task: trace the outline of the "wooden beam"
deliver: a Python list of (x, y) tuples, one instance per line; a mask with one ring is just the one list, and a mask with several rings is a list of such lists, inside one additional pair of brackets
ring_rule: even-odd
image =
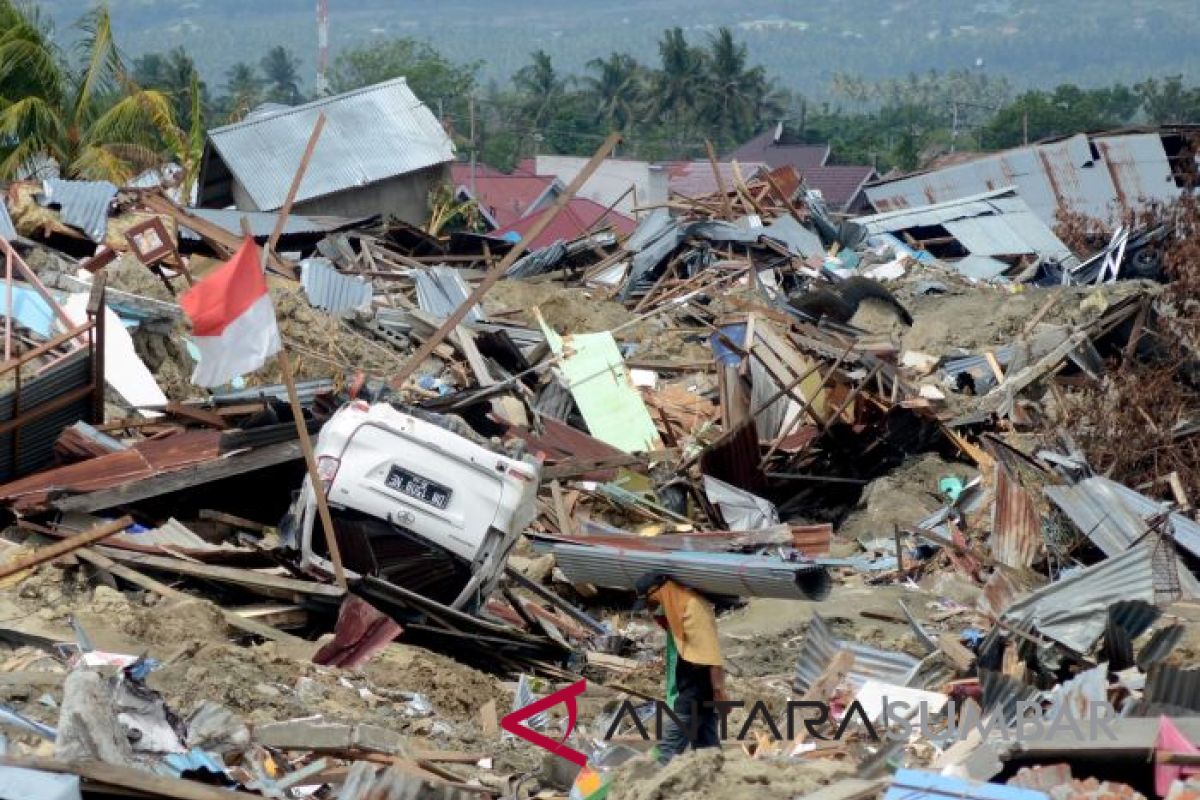
[[(166, 598), (179, 601), (195, 601), (199, 599), (160, 582), (128, 567), (118, 563), (90, 549), (77, 551), (77, 557), (110, 574)], [(292, 644), (306, 644), (304, 640), (252, 619), (243, 618), (234, 612), (218, 607), (226, 623), (231, 627), (262, 638)]]
[(252, 590), (259, 588), (319, 597), (340, 598), (345, 594), (344, 589), (319, 582), (303, 580), (232, 567), (194, 562), (170, 557), (128, 552), (118, 552), (110, 548), (103, 553), (116, 562), (129, 564), (148, 569), (241, 586)]
[(25, 556), (0, 565), (0, 578), (8, 577), (29, 568), (45, 563), (61, 556), (69, 554), (109, 537), (129, 527), (134, 522), (130, 516), (123, 516), (113, 521), (103, 524), (37, 550)]
[(460, 324), (467, 314), (507, 272), (510, 267), (527, 251), (530, 242), (538, 237), (554, 220), (613, 150), (621, 139), (620, 133), (612, 133), (565, 190), (503, 259), (487, 271), (484, 277), (472, 292), (442, 324), (410, 357), (408, 361), (392, 379), (393, 386), (401, 386), (432, 353), (439, 344)]

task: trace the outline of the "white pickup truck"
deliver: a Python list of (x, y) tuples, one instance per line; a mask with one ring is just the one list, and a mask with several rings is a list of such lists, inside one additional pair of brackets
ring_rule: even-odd
[[(433, 422), (434, 415), (413, 416), (385, 403), (369, 404), (360, 400), (344, 405), (324, 424), (315, 447), (319, 474), (332, 514), (348, 576), (375, 574), (457, 609), (473, 610), (486, 599), (502, 575), (509, 552), (535, 516), (540, 464), (530, 457), (512, 458)], [(284, 525), (284, 535), (299, 552), (301, 568), (332, 573), (311, 485), (307, 477)]]

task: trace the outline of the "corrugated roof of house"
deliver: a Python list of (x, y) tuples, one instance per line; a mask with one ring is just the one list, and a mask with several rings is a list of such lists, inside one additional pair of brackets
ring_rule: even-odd
[(807, 144), (777, 144), (774, 139), (776, 130), (770, 129), (747, 141), (725, 156), (725, 160), (736, 160), (740, 162), (759, 162), (768, 164), (771, 169), (790, 164), (800, 172), (825, 165), (830, 155), (830, 146), (826, 144), (815, 145)]
[(323, 111), (327, 121), (295, 200), (299, 202), (362, 186), (451, 161), (454, 157), (453, 143), (431, 111), (412, 92), (402, 77), (354, 91), (255, 117), (208, 131), (208, 143), (261, 210), (276, 210), (282, 206), (318, 115)]
[(872, 166), (848, 165), (829, 165), (809, 169), (802, 172), (802, 177), (808, 188), (820, 190), (827, 205), (834, 210), (843, 210), (864, 187), (866, 183), (878, 176)]
[[(560, 240), (569, 241), (582, 237), (594, 228), (610, 227), (619, 235), (629, 235), (636, 227), (635, 220), (614, 211), (608, 211), (605, 206), (585, 198), (573, 198), (567, 206), (545, 230), (528, 245), (530, 250), (548, 246)], [(525, 235), (545, 211), (538, 210), (503, 228), (496, 230), (493, 235), (500, 236), (510, 233)]]
[[(497, 228), (502, 228), (515, 222), (528, 214), (553, 188), (557, 183), (556, 179), (550, 176), (518, 175), (493, 175), (477, 174), (474, 179), (475, 191), (474, 195), (482, 210)], [(471, 197), (471, 181), (469, 174), (461, 180), (456, 170), (455, 179), (456, 192)]]

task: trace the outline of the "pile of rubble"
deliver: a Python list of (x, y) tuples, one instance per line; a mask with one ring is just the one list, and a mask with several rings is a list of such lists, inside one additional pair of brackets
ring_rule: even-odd
[[(319, 219), (289, 226), (266, 263), (283, 341), (298, 375), (299, 422), (275, 361), (222, 392), (203, 393), (188, 384), (195, 352), (176, 296), (237, 250), (242, 231), (265, 243), (277, 216), (185, 209), (155, 190), (115, 190), (96, 214), (95, 189), (58, 181), (52, 206), (28, 183), (9, 188), (3, 245), (8, 266), (0, 499), (7, 513), (0, 595), (0, 720), (7, 738), (0, 780), (34, 798), (133, 790), (152, 797), (531, 797), (616, 798), (957, 796), (1021, 800), (1111, 796), (1195, 797), (1200, 704), (1199, 527), (1190, 500), (1199, 489), (1174, 471), (1128, 487), (1097, 471), (1078, 444), (1069, 401), (1119, 363), (1162, 359), (1164, 276), (1146, 272), (1143, 247), (1168, 247), (1171, 237), (1118, 236), (1098, 253), (1072, 253), (1013, 190), (855, 219), (836, 219), (788, 166), (747, 178), (715, 174), (719, 192), (647, 209), (628, 237), (603, 228), (526, 253), (524, 243), (461, 232), (438, 237), (396, 222)], [(631, 609), (635, 582), (658, 571), (716, 600), (732, 700), (720, 749), (691, 752), (661, 769), (650, 754), (664, 634)], [(501, 717), (584, 677), (588, 686), (568, 715), (542, 712), (527, 724), (589, 757), (583, 771), (501, 729)], [(317, 434), (316, 457), (336, 536), (326, 539), (298, 428)], [(1148, 420), (1191, 448), (1200, 416)], [(571, 200), (569, 187), (544, 219)]]

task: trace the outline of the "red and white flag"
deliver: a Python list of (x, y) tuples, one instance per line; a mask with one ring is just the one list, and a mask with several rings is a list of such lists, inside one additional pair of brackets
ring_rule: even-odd
[(216, 269), (180, 297), (180, 305), (192, 323), (194, 342), (200, 353), (200, 359), (191, 379), (193, 384), (208, 387), (222, 386), (239, 376), (256, 370), (281, 349), (280, 333), (260, 261), (259, 249), (248, 236), (233, 258)]

